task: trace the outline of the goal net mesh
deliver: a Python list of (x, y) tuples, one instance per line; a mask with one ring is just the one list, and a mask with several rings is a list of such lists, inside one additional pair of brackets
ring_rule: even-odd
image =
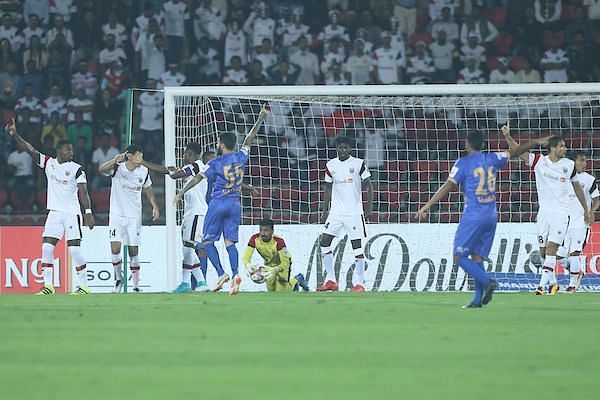
[[(335, 138), (342, 135), (355, 138), (356, 146), (353, 155), (364, 159), (371, 172), (374, 190), (373, 219), (367, 226), (368, 237), (363, 243), (367, 260), (367, 290), (470, 290), (474, 286), (452, 262), (452, 239), (463, 208), (462, 195), (457, 191), (432, 208), (428, 222), (416, 223), (412, 218), (416, 210), (427, 201), (446, 180), (455, 160), (462, 155), (466, 134), (473, 130), (481, 131), (486, 139), (486, 151), (500, 151), (508, 148), (499, 128), (510, 119), (512, 136), (520, 143), (549, 134), (562, 135), (569, 149), (586, 149), (589, 155), (588, 172), (595, 174), (600, 166), (600, 136), (593, 133), (599, 129), (600, 94), (577, 95), (384, 97), (378, 96), (249, 96), (231, 97), (175, 96), (175, 160), (181, 165), (185, 146), (192, 141), (200, 143), (204, 149), (215, 149), (219, 132), (236, 132), (239, 144), (257, 119), (261, 104), (268, 104), (271, 110), (252, 150), (244, 181), (258, 188), (259, 196), (243, 196), (240, 253), (252, 233), (258, 232), (257, 221), (269, 217), (276, 222), (276, 233), (284, 238), (293, 258), (293, 273), (304, 273), (313, 288), (324, 280), (317, 239), (322, 229), (320, 218), (324, 193), (325, 162), (336, 156)], [(534, 178), (528, 166), (516, 158), (498, 174), (496, 186), (499, 220), (496, 238), (486, 268), (495, 274), (503, 290), (530, 290), (537, 286), (541, 265), (534, 222), (538, 206)], [(342, 288), (352, 286), (353, 259), (351, 246), (344, 237), (334, 243), (336, 272)], [(594, 244), (589, 242), (584, 253), (586, 275), (581, 283), (584, 290), (599, 289)], [(566, 284), (569, 272), (558, 267), (559, 283)], [(178, 209), (177, 224), (181, 223), (182, 210)]]

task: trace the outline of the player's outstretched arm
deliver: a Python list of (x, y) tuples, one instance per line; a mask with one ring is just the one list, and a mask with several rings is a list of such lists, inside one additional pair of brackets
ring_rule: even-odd
[(36, 163), (40, 163), (40, 152), (36, 149), (28, 142), (21, 137), (18, 133), (16, 128), (16, 124), (14, 118), (13, 118), (10, 124), (6, 125), (5, 130), (8, 134), (12, 136), (16, 143), (19, 148), (22, 149), (31, 156)]
[(442, 199), (446, 197), (450, 192), (455, 191), (458, 187), (454, 180), (448, 179), (438, 190), (431, 198), (428, 202), (419, 209), (415, 215), (415, 219), (420, 221), (426, 217), (430, 208)]
[(254, 248), (248, 244), (242, 258), (242, 263), (249, 273), (252, 273), (255, 267), (251, 263), (252, 256), (254, 252)]
[(116, 164), (125, 161), (125, 155), (126, 154), (122, 153), (114, 157), (113, 159), (106, 162), (99, 166), (99, 171), (100, 173), (105, 175), (109, 175)]
[[(174, 178), (172, 174), (178, 171), (181, 171), (176, 168), (171, 166), (168, 167), (164, 165), (151, 162), (143, 159), (141, 163), (141, 165), (146, 167), (148, 170), (161, 174), (169, 174), (173, 179), (177, 179), (179, 178)], [(184, 172), (181, 177), (185, 176)]]
[(370, 178), (367, 178), (362, 181), (362, 189), (367, 191), (367, 201), (366, 208), (364, 214), (366, 220), (369, 221), (371, 220), (373, 211), (373, 186)]
[(147, 199), (148, 199), (152, 206), (152, 219), (153, 221), (157, 221), (160, 216), (160, 212), (154, 191), (151, 185), (150, 187), (146, 188), (145, 191)]
[(582, 207), (583, 207), (584, 213), (585, 222), (589, 225), (593, 222), (591, 219), (591, 214), (586, 202), (585, 197), (583, 190), (578, 182), (579, 181), (571, 181), (572, 186), (577, 197)]
[(198, 174), (192, 178), (176, 195), (174, 200), (174, 204), (176, 204), (180, 202), (183, 197), (184, 194), (198, 184), (205, 177), (201, 174)]
[(78, 183), (77, 185), (78, 187), (79, 199), (81, 206), (85, 209), (84, 218), (84, 224), (91, 229), (95, 226), (95, 222), (94, 218), (92, 214), (90, 197), (88, 192), (86, 183)]
[(332, 183), (326, 181), (325, 186), (325, 191), (323, 203), (321, 208), (323, 213), (321, 217), (321, 223), (325, 223), (328, 217), (332, 194)]
[(246, 195), (249, 194), (254, 197), (258, 197), (260, 195), (260, 191), (250, 184), (242, 183), (241, 188), (242, 186), (242, 193)]
[(265, 104), (263, 104), (257, 120), (246, 137), (243, 143), (243, 147), (250, 148), (254, 142), (262, 124), (269, 114), (269, 110)]
[(517, 145), (517, 147), (511, 148), (508, 152), (510, 157), (518, 156), (525, 161), (527, 161), (529, 156), (529, 150), (534, 147), (541, 146), (546, 146), (551, 136), (537, 139), (524, 144)]
[(529, 158), (528, 148), (521, 152), (522, 153), (517, 154), (516, 150), (518, 149), (519, 145), (515, 140), (510, 134), (510, 121), (508, 121), (506, 125), (502, 126), (501, 131), (505, 138), (509, 146), (509, 153), (511, 157), (518, 155), (522, 161), (527, 162)]

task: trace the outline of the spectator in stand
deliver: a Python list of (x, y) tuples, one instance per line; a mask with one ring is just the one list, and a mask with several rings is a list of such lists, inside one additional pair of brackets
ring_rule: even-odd
[(47, 156), (54, 157), (56, 156), (55, 144), (52, 137), (48, 135), (49, 136), (45, 136), (41, 144), (41, 149), (40, 153), (41, 153)]
[[(394, 50), (400, 53), (402, 59), (407, 60), (406, 42), (402, 34), (400, 33), (399, 26), (396, 26), (396, 33), (391, 35), (391, 40), (390, 47)], [(372, 50), (368, 51), (365, 45), (365, 52), (372, 56)], [(394, 25), (393, 21), (391, 25)]]
[(330, 24), (326, 25), (319, 34), (318, 37), (319, 42), (325, 47), (327, 47), (331, 39), (336, 38), (336, 37), (343, 42), (348, 43), (350, 39), (345, 27), (338, 24), (339, 16), (339, 11), (335, 10), (331, 10), (329, 13)]
[(222, 83), (225, 85), (243, 85), (247, 84), (247, 75), (246, 70), (242, 69), (241, 60), (239, 56), (233, 56), (231, 59), (231, 68), (227, 69), (223, 77)]
[(219, 41), (226, 30), (226, 28), (220, 10), (212, 4), (212, 0), (202, 0), (200, 6), (195, 11), (193, 16), (194, 24), (194, 32), (196, 40), (202, 37), (207, 37), (212, 41)]
[(138, 100), (137, 108), (140, 112), (140, 131), (142, 148), (146, 149), (148, 144), (151, 143), (154, 150), (154, 154), (148, 154), (145, 150), (145, 156), (149, 156), (149, 159), (162, 160), (162, 154), (161, 152), (163, 140), (163, 96), (162, 92), (156, 90), (156, 81), (149, 79), (146, 84), (147, 90), (141, 94)]
[(342, 66), (338, 63), (334, 63), (331, 67), (329, 77), (325, 81), (325, 85), (348, 85), (349, 83), (347, 79), (343, 75), (342, 70)]
[(365, 144), (365, 157), (364, 157), (367, 167), (371, 173), (371, 179), (374, 181), (379, 181), (380, 171), (384, 169), (386, 157), (385, 130), (376, 127), (373, 119), (367, 119), (365, 122), (364, 140)]
[(568, 72), (569, 82), (590, 82), (594, 80), (594, 70), (589, 67), (594, 65), (593, 51), (592, 46), (585, 41), (584, 35), (581, 31), (574, 34), (573, 43), (569, 49), (569, 63)]
[(455, 13), (456, 8), (458, 8), (460, 1), (456, 0), (431, 0), (428, 6), (428, 12), (430, 20), (433, 21), (439, 20), (442, 16), (443, 9), (447, 8), (450, 12), (451, 17), (453, 17)]
[(50, 120), (51, 115), (54, 111), (58, 112), (60, 119), (63, 120), (66, 118), (67, 112), (66, 103), (65, 99), (61, 95), (61, 88), (57, 85), (53, 84), (51, 88), (49, 97), (45, 99), (42, 103), (42, 114), (45, 121)]
[(17, 64), (13, 61), (8, 61), (5, 72), (0, 73), (0, 104), (5, 108), (13, 108), (18, 98), (18, 90), (21, 78), (17, 71)]
[(540, 22), (544, 27), (545, 29), (549, 29), (554, 30), (558, 28), (558, 22), (560, 19), (562, 11), (562, 0), (535, 0), (534, 4), (535, 16), (536, 20)]
[(168, 43), (167, 62), (179, 62), (182, 60), (186, 22), (190, 17), (186, 3), (180, 0), (169, 0), (163, 4), (162, 9), (165, 20), (165, 31)]
[(34, 60), (29, 60), (26, 65), (25, 72), (19, 81), (20, 85), (17, 90), (19, 95), (23, 95), (25, 86), (29, 84), (32, 86), (34, 96), (40, 98), (45, 87), (44, 76), (36, 69)]
[(48, 63), (46, 69), (46, 81), (60, 86), (63, 94), (67, 96), (69, 92), (70, 72), (69, 63), (65, 60), (64, 53), (55, 48), (50, 51)]
[(317, 56), (308, 48), (308, 39), (304, 36), (300, 36), (297, 41), (297, 51), (292, 54), (289, 58), (290, 63), (300, 66), (300, 73), (296, 82), (297, 85), (313, 85), (320, 82), (319, 61)]
[(600, 25), (598, 23), (600, 20), (600, 0), (583, 0), (583, 5), (588, 7), (587, 8), (587, 15), (588, 19), (592, 20), (595, 24), (596, 26)]
[(23, 44), (26, 48), (30, 46), (31, 38), (34, 36), (41, 38), (45, 36), (45, 31), (40, 25), (40, 21), (39, 17), (35, 14), (31, 14), (28, 19), (28, 26), (22, 30), (21, 34), (23, 40)]
[(270, 67), (267, 72), (271, 80), (274, 85), (295, 85), (301, 71), (301, 69), (298, 65), (294, 64), (290, 64), (288, 60), (282, 59), (278, 64)]
[[(373, 43), (368, 40), (367, 36), (367, 32), (365, 28), (358, 28), (356, 31), (355, 41), (357, 39), (363, 40), (364, 48), (365, 53), (370, 54), (371, 54), (374, 48), (375, 47)], [(404, 41), (403, 37), (400, 33), (399, 35), (393, 35), (392, 39), (392, 43), (391, 47), (394, 48), (394, 37), (398, 36), (402, 37), (401, 38), (402, 45), (404, 45)], [(398, 28), (398, 26), (395, 27)]]
[(6, 184), (6, 189), (10, 192), (14, 191), (16, 204), (27, 204), (27, 199), (31, 196), (34, 191), (35, 185), (35, 181), (33, 173), (33, 161), (30, 155), (19, 147), (9, 155), (7, 159), (7, 170), (9, 178)]
[(541, 83), (541, 78), (540, 73), (536, 70), (532, 68), (532, 63), (529, 58), (524, 58), (523, 69), (517, 72), (515, 78), (515, 83)]
[(296, 45), (300, 38), (302, 37), (306, 38), (309, 34), (309, 26), (302, 23), (302, 17), (300, 11), (294, 10), (292, 14), (292, 23), (287, 25), (283, 28), (283, 32), (282, 45), (285, 47), (290, 47)]
[(124, 46), (126, 43), (128, 37), (128, 33), (126, 27), (120, 23), (119, 24), (117, 13), (114, 11), (110, 11), (108, 15), (108, 22), (102, 26), (102, 31), (105, 38), (109, 35), (113, 35), (118, 46)]
[(249, 36), (251, 46), (257, 46), (261, 44), (265, 38), (269, 38), (273, 44), (276, 25), (275, 19), (270, 18), (268, 7), (264, 2), (259, 2), (250, 14), (244, 24), (243, 29)]
[(0, 25), (0, 38), (4, 38), (8, 39), (11, 44), (12, 49), (15, 54), (19, 52), (24, 44), (23, 37), (18, 31), (17, 27), (14, 24), (13, 18), (11, 14), (5, 13), (2, 18), (2, 25)]
[(96, 122), (99, 130), (103, 131), (109, 130), (116, 131), (120, 118), (123, 112), (123, 102), (118, 100), (113, 99), (109, 91), (105, 89), (101, 91), (100, 97), (96, 102), (95, 111), (94, 113)]
[(491, 71), (489, 79), (489, 84), (509, 84), (515, 82), (515, 74), (512, 70), (508, 69), (509, 62), (507, 58), (503, 57), (498, 58), (498, 63), (497, 68)]
[(260, 47), (255, 48), (254, 59), (258, 59), (266, 69), (276, 64), (278, 60), (278, 56), (276, 52), (272, 48), (271, 40), (267, 38), (264, 38), (262, 43)]
[(99, 172), (99, 166), (115, 158), (119, 154), (119, 150), (111, 145), (111, 141), (112, 135), (108, 133), (102, 133), (100, 137), (100, 146), (93, 151), (92, 155), (90, 173), (92, 177), (91, 182), (91, 189), (94, 190), (110, 187), (111, 183), (111, 177), (105, 175)]
[(345, 62), (346, 58), (345, 50), (341, 41), (338, 37), (332, 37), (328, 43), (327, 50), (324, 55), (323, 60), (321, 64), (321, 72), (326, 76), (328, 76), (330, 68), (334, 63), (341, 64)]
[(541, 60), (541, 66), (544, 72), (544, 83), (564, 83), (568, 81), (567, 68), (569, 65), (569, 59), (565, 51), (559, 48), (556, 40), (553, 40), (551, 48), (545, 52)]
[(476, 33), (481, 40), (482, 43), (489, 44), (499, 35), (498, 31), (494, 25), (482, 15), (482, 9), (478, 6), (473, 6), (471, 15), (467, 16), (461, 27), (461, 44), (467, 45), (469, 34)]
[(116, 47), (115, 34), (108, 34), (105, 38), (105, 47), (99, 54), (99, 63), (102, 71), (106, 70), (110, 65), (116, 61), (124, 62), (127, 60), (127, 56), (124, 50), (120, 47)]
[(405, 65), (406, 62), (401, 53), (391, 48), (391, 35), (387, 32), (382, 32), (382, 46), (373, 52), (373, 56), (374, 60), (372, 64), (373, 68), (373, 82), (380, 84), (402, 84), (402, 69)]
[(472, 57), (476, 59), (478, 63), (478, 67), (482, 64), (486, 62), (486, 57), (485, 53), (486, 51), (485, 47), (479, 44), (479, 37), (477, 33), (473, 32), (469, 34), (468, 44), (462, 46), (461, 51), (461, 61), (466, 62), (466, 58)]
[(231, 67), (230, 62), (233, 56), (238, 56), (243, 66), (247, 63), (247, 45), (246, 34), (241, 30), (237, 21), (233, 21), (230, 25), (225, 37), (224, 52), (225, 68)]
[(71, 123), (75, 122), (75, 118), (77, 113), (81, 113), (84, 121), (88, 123), (92, 123), (92, 114), (94, 106), (93, 101), (86, 97), (85, 89), (83, 85), (78, 85), (75, 90), (75, 97), (71, 98), (67, 101), (67, 111), (68, 109), (67, 122)]
[(435, 68), (434, 79), (437, 83), (447, 83), (456, 82), (456, 76), (454, 68), (455, 61), (458, 56), (458, 52), (455, 45), (451, 42), (447, 40), (446, 32), (442, 29), (437, 31), (436, 40), (429, 45), (429, 50), (433, 60), (433, 64)]
[(161, 75), (160, 79), (157, 85), (158, 89), (162, 89), (167, 86), (174, 87), (181, 86), (186, 83), (186, 76), (179, 71), (179, 64), (175, 63), (169, 63), (169, 70), (165, 72)]
[(525, 57), (531, 57), (531, 59), (538, 59), (543, 40), (543, 25), (535, 19), (535, 12), (533, 7), (527, 7), (524, 16), (516, 21), (514, 28), (515, 44), (513, 48), (513, 54)]
[(485, 78), (483, 73), (480, 68), (479, 70), (477, 58), (471, 56), (466, 59), (466, 67), (460, 70), (459, 73), (457, 83), (460, 84), (471, 84), (486, 83)]
[[(154, 19), (155, 27), (157, 28), (150, 32), (154, 34), (160, 31), (159, 27), (161, 26), (162, 22), (162, 15), (156, 13), (155, 7), (152, 2), (149, 1), (145, 3), (142, 15), (138, 16), (135, 21), (131, 36), (133, 47), (137, 49), (137, 45), (139, 38), (143, 35), (147, 35), (150, 31), (150, 21)], [(151, 37), (147, 39), (151, 41)]]
[(200, 41), (195, 53), (190, 58), (188, 62), (189, 71), (188, 75), (196, 79), (193, 83), (201, 85), (213, 84), (220, 81), (220, 59), (219, 54), (215, 48), (210, 46), (210, 41), (204, 36)]
[(84, 114), (79, 111), (75, 113), (75, 118), (73, 122), (68, 124), (67, 131), (67, 138), (74, 147), (78, 138), (83, 137), (86, 139), (85, 144), (87, 150), (91, 150), (93, 143), (93, 134), (92, 129), (89, 123), (84, 120)]
[(28, 47), (23, 53), (23, 67), (26, 71), (27, 67), (27, 63), (31, 61), (35, 62), (35, 68), (37, 71), (41, 71), (45, 69), (47, 65), (48, 59), (48, 55), (47, 51), (43, 48), (41, 40), (39, 36), (34, 35), (30, 38)]
[(142, 81), (144, 82), (148, 79), (149, 69), (153, 67), (151, 61), (151, 56), (159, 56), (162, 60), (153, 60), (163, 66), (162, 71), (155, 77), (152, 79), (157, 79), (164, 70), (165, 60), (164, 47), (164, 37), (162, 41), (163, 45), (160, 49), (155, 43), (155, 38), (159, 33), (159, 28), (158, 23), (155, 18), (151, 18), (146, 29), (140, 32), (135, 45), (134, 69), (138, 74), (138, 81)]
[(89, 146), (87, 137), (82, 135), (77, 137), (73, 143), (73, 157), (72, 161), (80, 165), (87, 175), (91, 166), (91, 159)]
[(83, 58), (90, 59), (97, 59), (101, 44), (103, 43), (103, 36), (102, 29), (97, 17), (93, 11), (87, 10), (83, 12), (83, 18), (79, 19), (78, 20), (74, 27), (76, 48), (77, 48), (77, 53), (74, 58), (79, 59)]
[(50, 0), (50, 5), (49, 12), (55, 16), (61, 16), (66, 22), (70, 22), (72, 14), (77, 13), (77, 7), (74, 0)]
[(4, 38), (0, 40), (0, 72), (6, 71), (9, 62), (14, 62), (16, 58), (15, 57), (12, 50), (11, 45), (8, 39)]
[(48, 135), (49, 136), (52, 137), (52, 145), (54, 146), (58, 141), (62, 140), (66, 140), (67, 136), (66, 128), (63, 123), (59, 111), (52, 111), (49, 120), (47, 124), (43, 126), (40, 138), (40, 142), (43, 143)]
[(50, 13), (49, 8), (49, 0), (25, 0), (23, 8), (23, 15), (25, 20), (29, 20), (33, 14), (45, 25), (48, 24), (49, 20)]
[(416, 30), (418, 0), (396, 0), (393, 12), (395, 17), (399, 19), (399, 26), (403, 33), (406, 38), (410, 37)]
[(415, 45), (415, 56), (410, 57), (407, 63), (407, 73), (411, 84), (422, 84), (431, 83), (435, 69), (432, 58), (426, 53), (427, 49), (427, 44), (423, 41), (418, 41)]
[(129, 77), (128, 73), (124, 68), (120, 61), (114, 61), (111, 65), (105, 72), (101, 84), (101, 89), (108, 89), (111, 94), (113, 98), (120, 99), (124, 98), (126, 94), (126, 90), (129, 84)]
[(431, 28), (430, 32), (433, 37), (438, 37), (438, 32), (442, 30), (446, 33), (447, 40), (453, 43), (457, 43), (459, 38), (459, 26), (452, 18), (451, 8), (447, 6), (442, 8), (441, 13), (441, 18), (436, 20), (431, 24)]
[(76, 65), (77, 70), (71, 75), (71, 81), (72, 95), (75, 95), (75, 91), (77, 87), (81, 86), (84, 88), (87, 99), (95, 99), (98, 85), (96, 77), (89, 69), (89, 62), (85, 59), (81, 59)]
[[(378, 43), (382, 33), (382, 30), (380, 26), (374, 22), (373, 18), (373, 14), (368, 9), (361, 12), (361, 17), (360, 26), (365, 29), (367, 34), (366, 39), (373, 43)], [(349, 42), (346, 39), (345, 43)]]
[(259, 86), (263, 86), (270, 85), (271, 83), (270, 79), (266, 76), (263, 70), (262, 62), (256, 58), (252, 63), (252, 67), (248, 76), (248, 85)]
[(372, 64), (373, 60), (371, 56), (364, 53), (364, 42), (360, 39), (356, 39), (354, 43), (354, 52), (348, 59), (344, 66), (346, 77), (349, 82), (354, 85), (362, 85), (370, 82), (370, 73), (372, 69)]
[(30, 120), (31, 123), (38, 124), (41, 122), (41, 106), (40, 99), (34, 96), (33, 85), (27, 83), (24, 87), (24, 93), (23, 97), (19, 98), (16, 103), (15, 108), (15, 112), (17, 116), (17, 123), (20, 123), (23, 119), (21, 113), (24, 108), (29, 109), (31, 113)]
[(579, 5), (575, 7), (574, 16), (574, 21), (571, 21), (566, 24), (566, 41), (570, 44), (574, 44), (576, 34), (580, 32), (583, 36), (584, 42), (591, 43), (595, 32), (594, 25), (590, 20), (586, 18), (585, 8)]
[(61, 15), (55, 15), (53, 19), (54, 28), (49, 29), (46, 33), (46, 46), (49, 51), (56, 48), (60, 51), (64, 52), (66, 58), (73, 49), (74, 45), (73, 35), (70, 29), (66, 28), (64, 17)]

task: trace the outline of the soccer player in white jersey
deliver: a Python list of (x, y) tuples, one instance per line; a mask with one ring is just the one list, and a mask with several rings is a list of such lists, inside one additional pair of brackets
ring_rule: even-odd
[[(536, 221), (540, 254), (544, 261), (539, 285), (535, 292), (536, 295), (543, 295), (545, 287), (550, 284), (548, 295), (555, 295), (559, 288), (554, 272), (556, 265), (556, 258), (559, 245), (564, 242), (569, 225), (569, 194), (572, 189), (584, 211), (585, 222), (589, 223), (589, 211), (575, 168), (575, 163), (571, 160), (564, 158), (566, 151), (565, 141), (557, 135), (549, 139), (548, 145), (549, 151), (548, 155), (534, 154), (530, 152), (523, 153), (519, 157), (528, 164), (535, 173), (536, 187), (538, 193), (539, 209)], [(511, 137), (509, 129), (502, 129), (502, 131), (512, 151), (519, 144)]]
[[(566, 292), (573, 293), (577, 290), (584, 273), (580, 265), (580, 255), (586, 243), (590, 230), (590, 226), (586, 221), (584, 217), (584, 211), (579, 202), (574, 192), (569, 193), (569, 226), (565, 240), (564, 245), (559, 248), (557, 255), (559, 264), (566, 263), (568, 256), (568, 264), (570, 272), (570, 280)], [(575, 168), (577, 172), (577, 177), (585, 197), (586, 203), (590, 211), (589, 222), (593, 222), (595, 212), (600, 206), (600, 193), (596, 179), (593, 175), (585, 172), (587, 161), (586, 153), (582, 151), (574, 151), (569, 154), (569, 158), (575, 162)]]
[(48, 181), (47, 200), (48, 215), (43, 232), (42, 257), (42, 269), (44, 286), (37, 295), (50, 295), (55, 293), (53, 282), (53, 263), (55, 246), (65, 234), (72, 261), (76, 268), (79, 285), (78, 289), (71, 294), (84, 295), (89, 294), (87, 283), (86, 261), (80, 249), (82, 234), (81, 226), (82, 221), (80, 204), (85, 210), (84, 224), (91, 229), (94, 227), (94, 219), (92, 215), (90, 198), (87, 189), (87, 182), (85, 173), (80, 165), (72, 161), (73, 153), (73, 146), (67, 141), (59, 141), (56, 146), (57, 156), (54, 158), (41, 153), (19, 135), (14, 120), (5, 129), (14, 139), (17, 145), (29, 154), (45, 172)]
[[(346, 233), (351, 242), (355, 258), (355, 267), (356, 277), (352, 291), (357, 292), (364, 292), (364, 279), (365, 263), (361, 240), (366, 237), (365, 219), (369, 220), (372, 214), (373, 190), (370, 178), (371, 175), (364, 161), (351, 155), (353, 141), (350, 137), (340, 136), (337, 140), (337, 157), (329, 161), (326, 165), (325, 178), (326, 186), (323, 212), (324, 210), (325, 228), (320, 240), (321, 253), (326, 275), (325, 284), (317, 288), (317, 291), (338, 291), (338, 285), (333, 266), (333, 257), (331, 246), (334, 237), (340, 238)], [(367, 206), (363, 213), (362, 190), (367, 190)]]
[(160, 213), (152, 186), (152, 182), (147, 167), (143, 165), (143, 151), (138, 145), (132, 144), (127, 148), (125, 153), (119, 154), (113, 159), (102, 164), (99, 168), (100, 173), (111, 176), (112, 180), (110, 199), (109, 222), (109, 236), (111, 243), (112, 262), (115, 274), (115, 283), (113, 292), (118, 293), (122, 290), (123, 285), (121, 248), (122, 244), (127, 245), (130, 258), (130, 268), (132, 275), (133, 291), (137, 293), (141, 292), (139, 285), (140, 273), (139, 248), (141, 237), (142, 215), (142, 204), (141, 193), (144, 188), (146, 195), (152, 206), (152, 213), (153, 221), (158, 220)]

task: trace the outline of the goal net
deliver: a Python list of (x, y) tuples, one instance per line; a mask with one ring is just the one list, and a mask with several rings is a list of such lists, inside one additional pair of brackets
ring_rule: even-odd
[[(413, 215), (445, 181), (455, 160), (463, 154), (464, 139), (469, 131), (478, 130), (486, 137), (486, 151), (500, 151), (508, 148), (499, 128), (510, 120), (513, 137), (520, 143), (549, 134), (562, 135), (569, 149), (583, 149), (589, 151), (588, 172), (596, 174), (600, 165), (600, 94), (594, 85), (583, 84), (541, 85), (452, 85), (413, 86), (288, 87), (189, 87), (165, 89), (165, 158), (168, 164), (181, 165), (185, 145), (192, 140), (215, 150), (219, 132), (236, 132), (239, 144), (257, 119), (261, 104), (268, 104), (271, 110), (252, 150), (244, 180), (258, 189), (259, 196), (243, 196), (239, 249), (242, 254), (250, 236), (258, 231), (257, 221), (268, 217), (276, 222), (275, 232), (285, 240), (293, 259), (292, 272), (304, 274), (312, 289), (324, 281), (318, 241), (323, 228), (320, 218), (325, 186), (323, 181), (326, 161), (336, 156), (335, 138), (342, 135), (352, 137), (356, 143), (353, 155), (364, 159), (371, 172), (374, 190), (373, 219), (367, 226), (367, 238), (363, 243), (367, 263), (366, 289), (376, 291), (449, 291), (472, 290), (473, 284), (452, 261), (452, 241), (463, 207), (462, 195), (456, 191), (432, 209), (428, 222), (415, 223)], [(532, 290), (538, 285), (541, 263), (534, 221), (538, 206), (534, 178), (528, 166), (515, 158), (498, 175), (496, 185), (499, 221), (493, 246), (485, 266), (499, 281), (501, 290)], [(181, 257), (179, 227), (183, 210), (167, 209), (167, 255), (171, 288), (177, 283)], [(600, 290), (597, 261), (600, 254), (600, 242), (594, 225), (582, 258), (586, 273), (581, 285), (581, 290)], [(335, 268), (341, 290), (352, 286), (354, 257), (348, 238), (340, 238), (333, 243)], [(166, 180), (167, 205), (171, 203), (177, 183)], [(568, 281), (569, 271), (559, 267), (556, 273), (562, 286)], [(245, 290), (265, 290), (246, 279)], [(220, 250), (227, 271), (228, 260), (222, 244)], [(209, 281), (217, 278), (209, 266)]]

